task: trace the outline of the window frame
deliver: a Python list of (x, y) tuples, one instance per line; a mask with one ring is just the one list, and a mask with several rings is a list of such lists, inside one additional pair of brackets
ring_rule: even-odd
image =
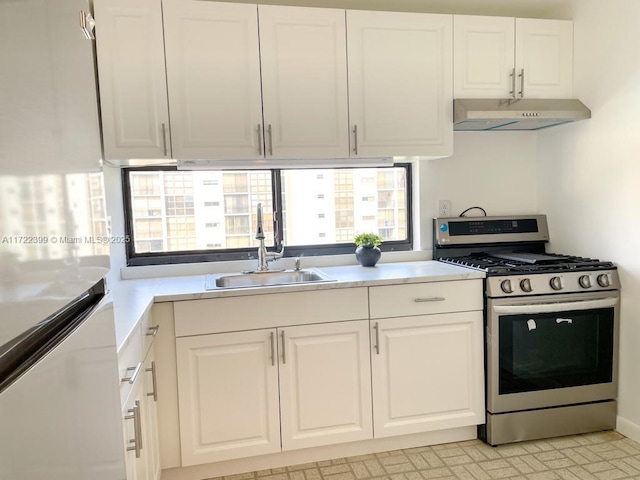
[[(143, 167), (124, 167), (121, 171), (125, 232), (130, 241), (126, 243), (126, 266), (139, 266), (181, 264), (256, 259), (257, 255), (256, 247), (229, 248), (216, 250), (187, 250), (176, 252), (153, 252), (139, 253), (135, 252), (135, 237), (132, 199), (129, 172), (148, 171), (178, 171), (176, 166), (145, 166)], [(403, 240), (387, 240), (380, 247), (382, 252), (399, 251), (410, 251), (413, 247), (413, 192), (412, 169), (410, 163), (397, 163), (389, 167), (375, 167), (380, 169), (387, 168), (404, 168), (406, 177), (406, 198), (407, 238)], [(344, 242), (331, 244), (318, 244), (295, 246), (285, 245), (284, 257), (323, 256), (350, 254), (356, 250), (353, 242)], [(274, 235), (273, 242), (278, 252), (282, 246), (280, 236), (283, 231), (283, 218), (281, 205), (282, 197), (282, 181), (281, 172), (286, 169), (264, 169), (271, 171), (271, 193), (273, 197), (273, 229)], [(358, 167), (343, 167), (347, 169)], [(323, 169), (320, 165), (316, 169)], [(285, 170), (296, 170), (293, 168)]]

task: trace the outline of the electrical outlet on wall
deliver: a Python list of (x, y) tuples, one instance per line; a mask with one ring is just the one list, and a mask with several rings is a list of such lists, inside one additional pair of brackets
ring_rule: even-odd
[(438, 200), (438, 211), (437, 216), (440, 217), (450, 217), (451, 215), (451, 201), (449, 200)]

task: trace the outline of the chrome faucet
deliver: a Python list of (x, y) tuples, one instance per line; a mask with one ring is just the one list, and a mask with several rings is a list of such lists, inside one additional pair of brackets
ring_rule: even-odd
[(258, 202), (257, 207), (256, 236), (254, 237), (259, 240), (258, 255), (258, 263), (257, 272), (268, 272), (268, 262), (271, 261), (277, 260), (283, 257), (284, 249), (284, 243), (282, 243), (281, 250), (280, 252), (268, 252), (264, 244), (265, 237), (263, 227), (263, 223), (262, 204)]

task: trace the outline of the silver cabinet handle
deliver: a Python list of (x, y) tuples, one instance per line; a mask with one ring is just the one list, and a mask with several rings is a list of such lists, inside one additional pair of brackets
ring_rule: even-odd
[(355, 155), (358, 155), (358, 129), (357, 125), (354, 125), (353, 129), (354, 139), (354, 146), (353, 151)]
[(140, 362), (134, 367), (128, 367), (125, 372), (133, 372), (131, 375), (123, 377), (121, 380), (121, 383), (129, 382), (130, 384), (134, 383), (142, 367), (142, 362)]
[(268, 124), (267, 128), (268, 142), (268, 152), (270, 156), (273, 156), (273, 148), (272, 129), (272, 125)]
[(516, 70), (517, 69), (513, 68), (510, 75), (512, 84), (510, 93), (512, 98), (516, 99)]
[(162, 122), (161, 127), (162, 131), (163, 147), (163, 153), (166, 158), (168, 155), (167, 139), (166, 128), (166, 124)]
[(519, 76), (520, 78), (520, 91), (519, 93), (521, 98), (525, 97), (524, 96), (524, 79), (525, 75), (524, 73), (524, 69), (521, 69)]
[(155, 325), (157, 326), (149, 327), (149, 328), (146, 334), (146, 336), (150, 336), (155, 337), (157, 334), (159, 330), (159, 325)]
[(156, 402), (158, 398), (157, 393), (157, 381), (156, 372), (155, 361), (151, 361), (151, 368), (148, 368), (144, 371), (152, 373), (152, 386), (153, 390), (151, 393), (147, 393), (147, 396), (152, 396), (155, 403)]
[(418, 303), (433, 302), (437, 302), (444, 301), (447, 299), (443, 297), (428, 297), (426, 298), (418, 298), (414, 299), (414, 302)]
[(379, 323), (375, 321), (374, 326), (375, 336), (375, 340), (374, 349), (377, 355), (381, 354), (380, 353), (379, 336)]
[(95, 38), (93, 31), (95, 27), (95, 21), (90, 13), (84, 11), (80, 11), (80, 28), (84, 37), (89, 40), (94, 40)]
[(286, 364), (285, 344), (285, 332), (283, 331), (281, 332), (282, 348), (282, 361), (283, 365)]
[(261, 155), (262, 155), (262, 129), (261, 124), (257, 124), (258, 144), (258, 154)]
[(270, 333), (271, 353), (271, 362), (272, 366), (275, 366), (275, 333), (273, 332)]
[(127, 410), (128, 415), (125, 415), (124, 420), (134, 420), (134, 438), (129, 440), (129, 443), (132, 444), (125, 449), (128, 451), (135, 451), (136, 458), (140, 458), (140, 452), (142, 448), (141, 428), (140, 413), (140, 402), (136, 400), (133, 408)]

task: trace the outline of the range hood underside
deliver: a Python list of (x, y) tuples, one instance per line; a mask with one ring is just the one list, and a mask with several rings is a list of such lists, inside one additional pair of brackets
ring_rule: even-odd
[(537, 130), (585, 119), (592, 117), (590, 110), (577, 99), (525, 99), (515, 100), (493, 99), (455, 99), (454, 104), (454, 130), (459, 131), (512, 130)]

